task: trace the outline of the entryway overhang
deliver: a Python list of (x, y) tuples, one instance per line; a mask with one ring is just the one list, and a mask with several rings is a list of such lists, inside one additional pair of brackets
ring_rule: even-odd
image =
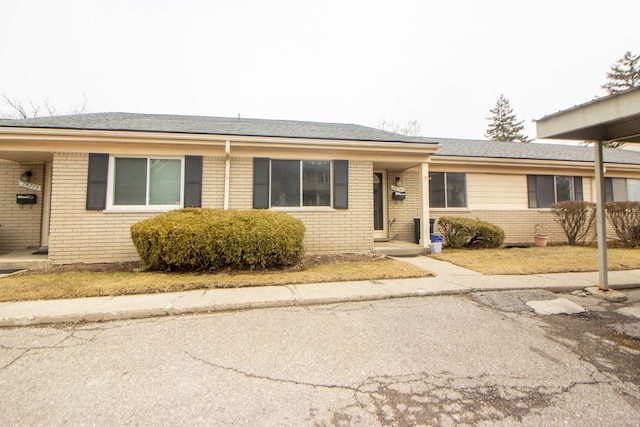
[(547, 139), (584, 141), (594, 141), (594, 163), (596, 182), (597, 226), (597, 236), (599, 267), (599, 287), (603, 290), (609, 290), (608, 277), (606, 235), (606, 218), (604, 192), (604, 175), (603, 142), (640, 143), (640, 86), (623, 92), (594, 100), (544, 117), (536, 121), (537, 139)]

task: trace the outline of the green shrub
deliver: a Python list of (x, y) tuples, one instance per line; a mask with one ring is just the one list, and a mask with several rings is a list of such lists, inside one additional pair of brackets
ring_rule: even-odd
[(476, 221), (476, 234), (471, 239), (467, 245), (468, 247), (479, 248), (495, 248), (499, 247), (504, 243), (505, 235), (503, 229), (496, 225), (482, 221)]
[(439, 217), (438, 223), (443, 233), (445, 241), (450, 248), (456, 249), (468, 247), (473, 248), (493, 248), (498, 247), (503, 244), (505, 238), (504, 231), (499, 227), (493, 224), (486, 222), (467, 218), (455, 217)]
[(293, 265), (299, 262), (304, 254), (303, 240), (305, 228), (302, 222), (284, 213), (264, 210), (220, 210), (197, 208), (189, 208), (167, 212), (131, 225), (131, 237), (143, 264), (154, 270), (177, 271), (215, 270), (227, 267), (238, 269), (262, 269), (270, 267)]
[(563, 229), (567, 238), (569, 245), (575, 245), (583, 243), (594, 221), (596, 212), (594, 203), (583, 201), (562, 201), (551, 205), (551, 211), (555, 214), (556, 219)]
[(605, 206), (607, 219), (622, 242), (628, 247), (636, 247), (640, 246), (640, 202), (607, 202)]

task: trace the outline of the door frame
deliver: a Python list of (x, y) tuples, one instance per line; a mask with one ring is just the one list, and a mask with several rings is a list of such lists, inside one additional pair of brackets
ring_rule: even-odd
[(52, 163), (47, 161), (44, 165), (44, 175), (42, 189), (42, 203), (41, 226), (40, 248), (44, 248), (49, 246), (50, 221), (51, 205), (52, 177)]
[[(387, 170), (377, 170), (373, 169), (373, 174), (381, 174), (381, 187), (382, 209), (382, 216), (383, 230), (375, 230), (375, 224), (374, 227), (373, 234), (374, 240), (388, 240), (388, 225), (387, 214), (388, 210), (387, 191)], [(374, 213), (376, 208), (375, 205), (375, 200), (373, 206)], [(372, 178), (373, 181), (373, 175)]]

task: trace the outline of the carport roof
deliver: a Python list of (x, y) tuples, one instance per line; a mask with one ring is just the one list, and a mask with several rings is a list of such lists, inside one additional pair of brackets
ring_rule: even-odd
[(593, 100), (543, 117), (536, 121), (537, 137), (541, 139), (588, 140), (635, 142), (640, 142), (640, 86), (626, 91)]

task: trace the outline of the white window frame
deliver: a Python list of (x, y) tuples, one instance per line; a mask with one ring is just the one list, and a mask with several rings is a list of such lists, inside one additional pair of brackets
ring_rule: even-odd
[[(430, 207), (430, 209), (436, 209), (459, 210), (469, 210), (468, 187), (468, 174), (465, 172), (448, 172), (432, 171), (430, 173), (443, 173), (443, 184), (444, 198), (445, 206), (441, 207)], [(449, 173), (458, 174), (464, 175), (464, 188), (465, 206), (449, 207), (449, 201), (448, 188), (447, 177)]]
[[(334, 162), (330, 160), (306, 159), (288, 159), (274, 158), (269, 160), (269, 209), (280, 210), (333, 210), (333, 196)], [(299, 162), (300, 175), (301, 179), (300, 178), (299, 196), (300, 204), (296, 206), (274, 206), (270, 203), (272, 199), (271, 195), (273, 179), (272, 174), (272, 161), (282, 160), (291, 160)], [(329, 172), (330, 176), (329, 183), (330, 194), (329, 205), (323, 206), (303, 206), (304, 201), (303, 188), (305, 182), (309, 182), (308, 176), (304, 173), (304, 169), (303, 165), (305, 161), (329, 162)]]
[[(109, 167), (107, 189), (107, 211), (138, 211), (163, 212), (177, 209), (181, 209), (184, 205), (184, 179), (185, 164), (184, 157), (150, 156), (120, 155), (111, 155), (109, 159)], [(145, 205), (114, 205), (115, 193), (115, 160), (118, 158), (141, 158), (147, 160), (146, 195), (147, 200)], [(149, 179), (150, 169), (149, 164), (150, 160), (180, 160), (180, 204), (165, 204), (149, 205), (148, 201), (149, 195)]]

